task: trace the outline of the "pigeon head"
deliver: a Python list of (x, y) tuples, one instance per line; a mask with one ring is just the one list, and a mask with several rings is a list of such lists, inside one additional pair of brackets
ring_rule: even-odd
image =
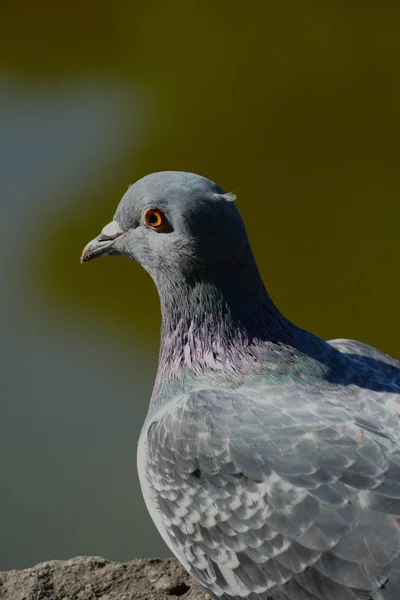
[(233, 201), (235, 198), (233, 194), (227, 193), (210, 180), (195, 174), (169, 171), (156, 173), (146, 176), (130, 186), (120, 202), (112, 222), (107, 225), (100, 234), (86, 246), (82, 254), (82, 263), (103, 255), (123, 255), (140, 263), (157, 281), (161, 276), (189, 278), (215, 268), (219, 263), (224, 265), (243, 262), (248, 244), (244, 225)]
[[(234, 202), (235, 197), (208, 179), (191, 173), (167, 171), (151, 174), (131, 185), (120, 202), (112, 222), (105, 226), (101, 233), (84, 248), (81, 259), (85, 262), (103, 255), (122, 255), (139, 263), (148, 271), (157, 286), (160, 298), (162, 316), (160, 364), (165, 364), (160, 373), (175, 373), (182, 361), (195, 367), (218, 356), (224, 361), (228, 352), (238, 344), (247, 345), (261, 339), (284, 339), (288, 330), (287, 322), (274, 305), (265, 288), (252, 253), (244, 225)], [(190, 350), (190, 361), (187, 354)]]

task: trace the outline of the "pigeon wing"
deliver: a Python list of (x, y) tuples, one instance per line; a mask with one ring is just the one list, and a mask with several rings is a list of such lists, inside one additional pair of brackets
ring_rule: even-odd
[(389, 365), (398, 369), (399, 370), (398, 375), (400, 378), (400, 361), (381, 351), (369, 345), (355, 340), (347, 339), (337, 339), (328, 341), (329, 344), (345, 354), (350, 355), (362, 362), (364, 359), (364, 365), (371, 364), (375, 361), (378, 368), (379, 363), (385, 363), (380, 365), (383, 369), (385, 365)]
[(383, 586), (392, 572), (399, 570), (400, 540), (398, 518), (400, 514), (400, 451), (385, 431), (378, 431), (375, 421), (370, 428), (365, 414), (359, 425), (349, 412), (331, 402), (320, 404), (289, 394), (272, 399), (267, 403), (239, 392), (206, 389), (191, 393), (163, 410), (151, 423), (147, 431), (146, 473), (151, 485), (150, 493), (163, 525), (163, 532), (169, 545), (194, 577), (216, 598), (236, 598), (290, 600), (351, 600), (372, 598), (371, 593)]

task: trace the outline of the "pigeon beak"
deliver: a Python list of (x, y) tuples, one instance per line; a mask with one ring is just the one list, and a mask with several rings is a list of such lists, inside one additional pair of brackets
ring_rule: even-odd
[(111, 252), (116, 239), (124, 233), (116, 221), (113, 221), (104, 227), (100, 235), (95, 238), (86, 245), (81, 256), (81, 263), (83, 263), (103, 255), (108, 254)]

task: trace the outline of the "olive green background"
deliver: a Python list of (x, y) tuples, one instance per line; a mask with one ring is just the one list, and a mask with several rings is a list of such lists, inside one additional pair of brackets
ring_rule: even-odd
[(114, 559), (169, 554), (146, 513), (136, 476), (135, 449), (151, 389), (157, 362), (159, 318), (158, 299), (152, 282), (138, 266), (120, 258), (108, 258), (80, 266), (80, 250), (110, 219), (127, 185), (149, 172), (168, 169), (189, 170), (205, 175), (236, 194), (265, 281), (272, 297), (288, 318), (324, 337), (355, 337), (399, 357), (399, 256), (400, 4), (387, 0), (223, 2), (190, 1), (160, 2), (41, 1), (3, 4), (0, 41), (0, 265), (1, 389), (0, 422), (0, 569), (19, 568), (47, 559), (94, 553)]

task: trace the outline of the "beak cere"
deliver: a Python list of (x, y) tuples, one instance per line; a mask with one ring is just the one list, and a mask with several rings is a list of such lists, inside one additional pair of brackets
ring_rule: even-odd
[(100, 235), (95, 238), (86, 245), (81, 256), (81, 263), (83, 263), (103, 255), (107, 254), (111, 251), (116, 239), (124, 233), (116, 221), (113, 221), (104, 227)]

